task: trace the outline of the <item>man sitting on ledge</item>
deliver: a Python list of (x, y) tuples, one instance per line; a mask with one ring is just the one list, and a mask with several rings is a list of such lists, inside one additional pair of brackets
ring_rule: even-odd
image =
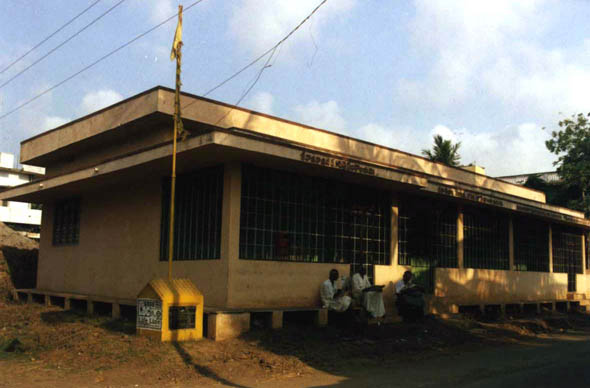
[(354, 274), (352, 278), (352, 294), (357, 303), (364, 308), (367, 313), (369, 313), (372, 318), (380, 318), (385, 315), (385, 311), (382, 293), (383, 286), (372, 286), (367, 276), (365, 267), (360, 267), (359, 272)]
[(323, 308), (338, 312), (343, 312), (347, 310), (351, 303), (351, 298), (345, 294), (341, 288), (337, 286), (336, 282), (339, 278), (339, 274), (336, 269), (332, 269), (329, 274), (329, 279), (323, 282), (320, 288), (320, 295)]
[(412, 271), (405, 271), (401, 280), (395, 284), (396, 300), (396, 306), (399, 314), (402, 318), (404, 322), (415, 322), (424, 319), (424, 308), (425, 304), (423, 295), (424, 291), (423, 287), (414, 284), (412, 280), (413, 276)]

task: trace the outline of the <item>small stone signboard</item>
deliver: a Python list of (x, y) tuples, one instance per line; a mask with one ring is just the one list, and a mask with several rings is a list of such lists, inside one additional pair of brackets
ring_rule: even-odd
[(136, 328), (155, 330), (161, 331), (162, 326), (162, 301), (154, 299), (146, 299), (139, 298), (137, 301), (137, 313)]
[(190, 329), (195, 329), (195, 324), (196, 306), (170, 306), (169, 311), (169, 330)]

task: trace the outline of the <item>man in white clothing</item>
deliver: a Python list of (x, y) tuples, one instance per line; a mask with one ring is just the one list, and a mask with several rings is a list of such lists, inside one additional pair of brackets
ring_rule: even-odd
[(341, 289), (337, 287), (336, 282), (340, 276), (336, 269), (332, 269), (329, 275), (329, 279), (323, 282), (320, 288), (320, 295), (323, 308), (327, 308), (332, 311), (343, 312), (347, 310), (351, 303), (351, 298), (345, 294)]
[(405, 271), (402, 279), (395, 284), (396, 300), (396, 306), (399, 314), (403, 319), (404, 321), (413, 322), (423, 319), (424, 315), (424, 309), (425, 305), (423, 295), (424, 291), (423, 287), (416, 285), (412, 282), (413, 275), (411, 271)]
[(402, 279), (395, 284), (395, 289), (396, 295), (400, 295), (402, 291), (410, 288), (413, 287), (413, 283), (412, 279), (413, 275), (411, 271), (405, 271), (403, 275)]
[(366, 269), (362, 266), (357, 274), (356, 272), (352, 278), (352, 294), (357, 303), (363, 306), (364, 309), (374, 318), (379, 318), (385, 316), (385, 310), (381, 291), (382, 287), (373, 287), (370, 282), (366, 273)]

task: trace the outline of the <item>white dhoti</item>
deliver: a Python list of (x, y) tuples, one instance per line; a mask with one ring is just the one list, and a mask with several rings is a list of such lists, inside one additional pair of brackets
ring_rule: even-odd
[(334, 285), (330, 280), (326, 280), (320, 287), (320, 296), (323, 307), (333, 311), (342, 312), (346, 311), (349, 307), (352, 301), (350, 297), (346, 295), (338, 296), (334, 296), (337, 294), (337, 290)]
[(385, 314), (384, 302), (383, 301), (382, 292), (368, 291), (363, 294), (363, 306), (368, 313), (374, 318), (379, 318), (384, 316)]
[(347, 310), (348, 309), (350, 305), (352, 300), (349, 296), (342, 296), (334, 299), (328, 303), (327, 307), (330, 311), (331, 310), (339, 312), (343, 312)]

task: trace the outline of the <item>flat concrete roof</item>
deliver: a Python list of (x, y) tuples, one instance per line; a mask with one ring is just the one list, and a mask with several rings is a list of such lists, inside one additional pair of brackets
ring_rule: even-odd
[[(219, 128), (240, 128), (290, 141), (313, 146), (345, 156), (382, 163), (392, 167), (479, 187), (542, 203), (546, 201), (544, 193), (506, 182), (487, 176), (429, 161), (423, 157), (316, 128), (182, 92), (181, 101), (183, 120), (196, 122)], [(108, 138), (130, 136), (138, 126), (132, 123), (144, 123), (157, 116), (172, 116), (174, 111), (174, 90), (158, 86), (118, 103), (21, 142), (21, 162), (45, 167), (69, 153), (80, 152), (80, 148), (97, 147)]]

